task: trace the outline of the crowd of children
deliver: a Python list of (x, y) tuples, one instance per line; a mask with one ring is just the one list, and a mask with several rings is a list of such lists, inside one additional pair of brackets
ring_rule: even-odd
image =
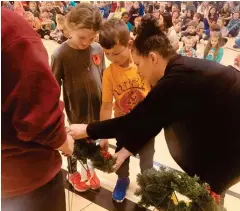
[[(61, 45), (52, 55), (51, 64), (52, 70), (60, 86), (63, 86), (63, 94), (67, 116), (70, 124), (79, 124), (112, 118), (112, 109), (114, 109), (116, 117), (126, 114), (146, 96), (151, 87), (137, 72), (137, 67), (132, 63), (131, 50), (132, 40), (137, 32), (138, 24), (144, 14), (149, 13), (159, 20), (159, 26), (166, 35), (174, 49), (184, 56), (193, 57), (199, 57), (196, 52), (198, 43), (202, 40), (208, 40), (202, 58), (220, 63), (224, 52), (222, 47), (227, 41), (227, 37), (236, 37), (234, 48), (240, 48), (240, 34), (239, 3), (233, 2), (229, 3), (217, 2), (188, 2), (184, 5), (179, 2), (156, 3), (150, 2), (98, 2), (86, 3), (57, 1), (53, 2), (25, 2), (21, 1), (9, 2), (4, 1), (1, 6), (14, 11), (25, 18), (41, 38), (55, 40)], [(96, 189), (100, 187), (100, 182), (93, 168), (87, 172), (88, 162), (84, 163), (81, 175), (77, 170), (77, 161), (73, 158), (68, 158), (69, 169), (70, 175), (68, 179), (76, 190), (82, 192), (90, 189)], [(120, 202), (124, 200), (129, 182), (129, 160), (127, 160), (117, 172), (118, 180), (113, 193), (113, 199)], [(140, 153), (140, 163), (141, 171), (152, 167), (154, 152), (154, 138)], [(104, 150), (108, 150), (108, 140), (101, 140), (100, 144)], [(105, 70), (104, 53), (111, 63)], [(239, 68), (240, 60), (237, 56), (234, 64)], [(180, 39), (184, 44), (179, 50), (179, 43)], [(117, 151), (122, 148), (117, 144)], [(97, 38), (99, 43), (95, 42)]]

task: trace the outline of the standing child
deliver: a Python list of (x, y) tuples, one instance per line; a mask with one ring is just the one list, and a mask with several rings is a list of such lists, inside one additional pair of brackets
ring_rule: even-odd
[(221, 32), (212, 32), (210, 36), (210, 38), (204, 52), (204, 59), (205, 59), (217, 62), (218, 63), (220, 63), (222, 59), (224, 51), (222, 47), (221, 48), (222, 43), (222, 39)]
[(179, 54), (183, 56), (191, 57), (195, 57), (196, 59), (197, 55), (195, 49), (192, 47), (194, 46), (196, 41), (195, 40), (192, 36), (187, 36), (186, 38), (185, 36), (184, 42), (184, 46), (179, 50)]
[[(113, 102), (115, 99), (114, 113), (115, 117), (123, 116), (131, 111), (139, 102), (143, 100), (150, 90), (150, 86), (137, 72), (136, 66), (132, 64), (131, 53), (131, 45), (130, 34), (125, 24), (122, 20), (114, 19), (106, 21), (103, 25), (101, 32), (100, 30), (99, 41), (104, 50), (106, 56), (112, 63), (104, 72), (103, 79), (102, 103), (100, 117), (101, 120), (111, 119), (112, 115), (112, 108)], [(118, 202), (122, 202), (124, 200), (129, 183), (129, 158), (123, 164), (117, 171), (118, 179), (116, 186), (113, 193), (113, 199)], [(142, 172), (153, 167), (154, 145), (154, 138), (148, 142), (148, 144), (139, 152), (140, 158), (140, 167)], [(103, 140), (99, 143), (106, 151), (108, 147), (108, 140)], [(116, 152), (120, 150), (122, 147), (121, 143), (117, 143), (117, 147)]]
[[(104, 55), (101, 46), (97, 43), (93, 42), (101, 25), (102, 19), (99, 9), (90, 3), (79, 3), (76, 8), (72, 8), (66, 18), (66, 26), (69, 32), (70, 38), (60, 46), (52, 56), (52, 70), (60, 86), (63, 85), (63, 94), (67, 116), (70, 124), (75, 124), (88, 123), (100, 120), (101, 94), (101, 89), (102, 73), (105, 68)], [(69, 171), (70, 175), (68, 180), (78, 192), (83, 192), (89, 189), (98, 189), (100, 186), (100, 182), (96, 174), (93, 169), (85, 171), (87, 164), (84, 164), (80, 175), (77, 171), (77, 160), (69, 156), (68, 161)]]

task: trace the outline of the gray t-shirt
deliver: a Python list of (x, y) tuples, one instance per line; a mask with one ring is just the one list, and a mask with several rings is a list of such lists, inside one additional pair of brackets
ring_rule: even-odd
[[(100, 45), (96, 43), (91, 44), (89, 48), (82, 50), (73, 49), (65, 42), (54, 52), (52, 56), (51, 63), (52, 71), (56, 78), (60, 86), (63, 85), (63, 94), (65, 106), (66, 111), (68, 119), (71, 124), (84, 123), (89, 123), (100, 119), (101, 96), (102, 84), (102, 74), (105, 67), (105, 63), (104, 54), (102, 49)], [(95, 54), (101, 60), (99, 65), (94, 58), (96, 58)]]

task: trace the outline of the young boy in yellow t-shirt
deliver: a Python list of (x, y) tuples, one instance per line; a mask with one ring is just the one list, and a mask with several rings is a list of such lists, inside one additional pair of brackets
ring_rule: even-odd
[[(123, 116), (131, 111), (139, 102), (143, 100), (150, 90), (150, 85), (138, 74), (136, 66), (132, 63), (131, 54), (131, 49), (132, 41), (130, 38), (130, 34), (126, 25), (123, 20), (115, 19), (112, 19), (105, 21), (99, 35), (99, 42), (103, 49), (107, 58), (112, 62), (108, 68), (103, 72), (102, 97), (102, 103), (100, 115), (100, 120), (110, 119), (112, 116), (112, 106), (115, 99), (114, 108), (114, 113), (115, 117)], [(129, 158), (121, 166), (116, 173), (118, 176), (118, 180), (113, 193), (113, 199), (118, 202), (122, 202), (124, 200), (129, 183)], [(140, 167), (142, 171), (153, 167), (154, 145), (154, 139), (149, 141), (147, 145), (139, 152), (140, 160)], [(103, 149), (108, 150), (108, 140), (101, 140), (100, 144)], [(117, 143), (117, 147), (116, 152), (122, 148), (121, 143)]]

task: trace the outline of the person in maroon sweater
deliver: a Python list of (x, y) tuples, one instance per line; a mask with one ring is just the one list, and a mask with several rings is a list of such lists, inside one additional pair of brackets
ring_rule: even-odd
[(73, 151), (73, 145), (74, 141), (71, 136), (67, 135), (65, 130), (64, 121), (63, 107), (59, 100), (60, 94), (60, 89), (54, 77), (49, 68), (47, 52), (37, 34), (31, 27), (26, 20), (15, 13), (2, 8), (1, 13), (2, 22), (1, 26), (2, 34), (2, 46), (1, 50), (2, 56), (2, 108), (1, 112), (2, 130), (1, 148), (2, 168), (1, 187), (2, 195), (2, 210), (7, 211), (65, 211), (66, 209), (63, 179), (60, 171), (62, 163), (60, 154), (57, 149), (66, 155), (71, 155)]

